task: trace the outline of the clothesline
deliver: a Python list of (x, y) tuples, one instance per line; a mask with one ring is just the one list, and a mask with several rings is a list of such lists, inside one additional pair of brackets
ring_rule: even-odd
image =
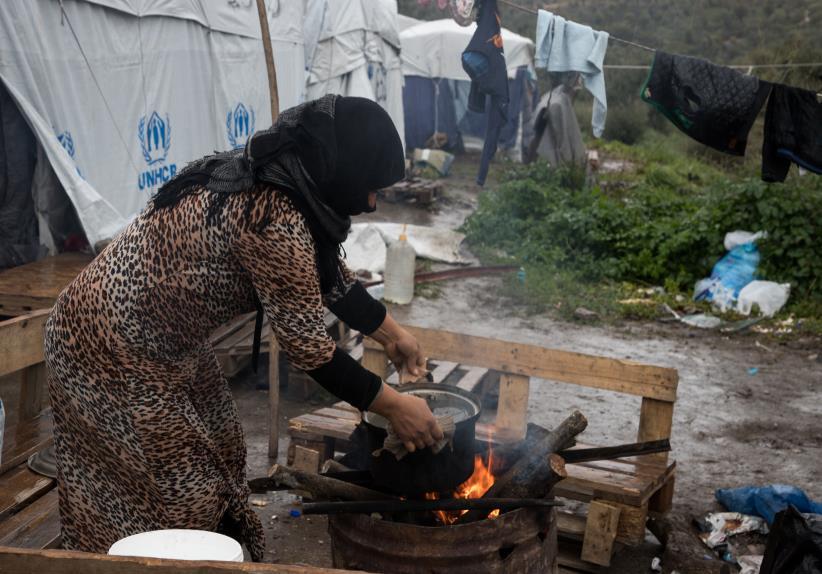
[[(807, 62), (805, 63), (777, 64), (746, 64), (724, 65), (724, 67), (740, 69), (773, 68), (781, 69), (792, 68), (822, 67), (822, 62)], [(607, 64), (602, 67), (613, 69), (622, 69), (641, 70), (650, 69), (651, 65), (633, 65)]]
[[(650, 52), (656, 52), (655, 49), (638, 43), (622, 39), (618, 37), (609, 34), (609, 40), (615, 41), (641, 49)], [(518, 10), (534, 15), (538, 15), (538, 11), (521, 5), (511, 1), (512, 0), (499, 0), (500, 2)]]

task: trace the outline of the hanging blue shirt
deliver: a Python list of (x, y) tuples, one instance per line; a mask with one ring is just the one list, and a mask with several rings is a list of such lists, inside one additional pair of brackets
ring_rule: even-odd
[(484, 185), (490, 162), (496, 152), (500, 131), (507, 121), (507, 109), (509, 100), (507, 70), (503, 47), (499, 15), (496, 0), (484, 0), (481, 5), (476, 30), (462, 56), (462, 66), (472, 81), (467, 108), (476, 112), (487, 112), (488, 119), (483, 149), (477, 181), (478, 185)]
[(539, 10), (537, 22), (535, 63), (537, 67), (543, 67), (549, 72), (580, 72), (584, 86), (595, 98), (592, 116), (592, 130), (595, 137), (601, 137), (604, 130), (607, 112), (607, 101), (603, 66), (609, 38), (609, 33), (602, 31), (595, 31), (591, 27), (568, 21), (562, 17), (544, 10)]

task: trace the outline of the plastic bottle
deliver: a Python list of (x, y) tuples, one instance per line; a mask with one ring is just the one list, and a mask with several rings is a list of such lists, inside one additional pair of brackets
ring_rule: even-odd
[(389, 246), (386, 253), (384, 285), (385, 286), (383, 298), (387, 301), (400, 304), (406, 304), (412, 301), (414, 290), (414, 277), (416, 253), (407, 240), (406, 227), (404, 226), (398, 240)]

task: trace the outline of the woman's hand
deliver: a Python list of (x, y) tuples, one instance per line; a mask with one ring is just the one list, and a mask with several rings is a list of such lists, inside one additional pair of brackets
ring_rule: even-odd
[(422, 354), (420, 346), (415, 337), (400, 327), (399, 339), (384, 345), (385, 351), (399, 373), (399, 382), (402, 384), (409, 381), (403, 379), (404, 376), (410, 376), (412, 382), (425, 375), (426, 359)]
[(422, 398), (398, 392), (384, 383), (380, 393), (371, 405), (369, 410), (381, 415), (389, 420), (396, 434), (410, 453), (418, 449), (423, 449), (432, 445), (443, 438), (443, 433), (426, 402)]
[(383, 345), (387, 355), (394, 365), (399, 375), (400, 383), (414, 381), (425, 375), (427, 361), (416, 338), (398, 324), (390, 315), (386, 315), (383, 324), (370, 336)]

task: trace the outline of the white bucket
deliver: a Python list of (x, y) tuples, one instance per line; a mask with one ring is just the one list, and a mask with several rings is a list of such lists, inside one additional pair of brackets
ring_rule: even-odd
[(217, 533), (199, 530), (171, 529), (145, 532), (124, 538), (114, 543), (108, 551), (109, 555), (119, 556), (146, 557), (185, 560), (209, 560), (239, 562), (243, 562), (243, 552), (239, 543), (233, 539)]

